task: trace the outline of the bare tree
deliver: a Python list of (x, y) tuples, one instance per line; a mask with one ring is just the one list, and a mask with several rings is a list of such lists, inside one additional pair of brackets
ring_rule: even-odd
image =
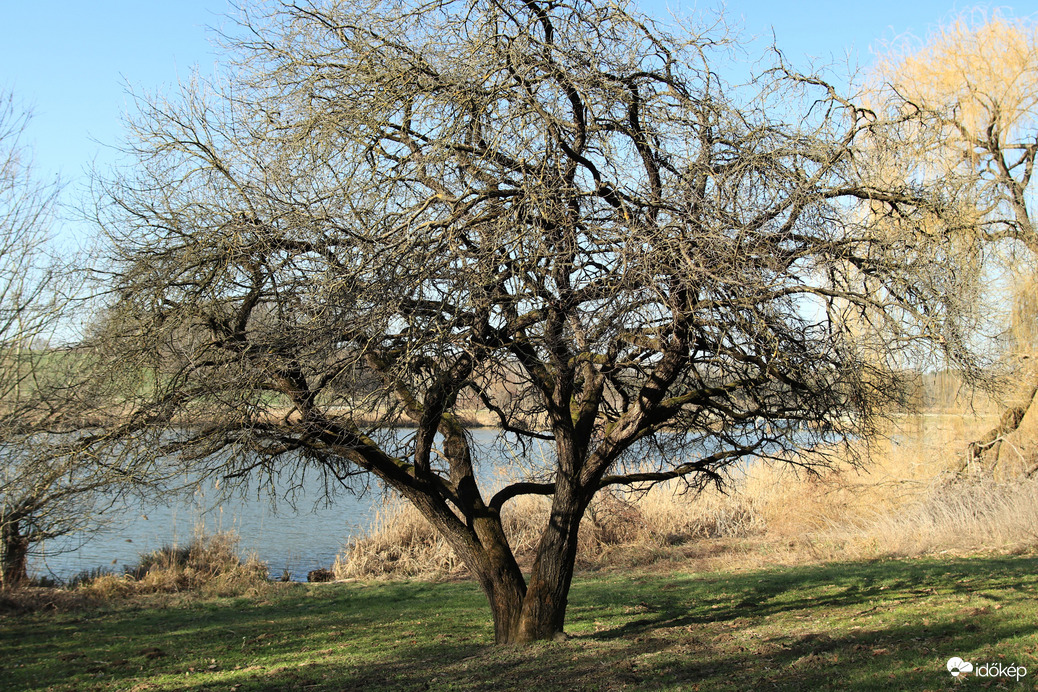
[[(235, 67), (224, 85), (187, 84), (176, 99), (143, 98), (131, 131), (136, 164), (106, 181), (98, 219), (109, 239), (112, 303), (94, 344), (108, 358), (110, 423), (87, 442), (154, 457), (187, 459), (195, 471), (238, 477), (317, 470), (348, 486), (372, 475), (411, 501), (445, 537), (489, 597), (498, 643), (548, 639), (562, 631), (581, 518), (598, 490), (681, 479), (697, 488), (753, 458), (811, 467), (832, 462), (839, 442), (873, 433), (883, 410), (902, 401), (904, 376), (939, 336), (948, 355), (962, 355), (961, 321), (973, 286), (939, 234), (926, 233), (928, 221), (953, 209), (909, 185), (879, 187), (855, 156), (876, 120), (817, 77), (800, 77), (779, 66), (747, 86), (722, 83), (709, 61), (730, 59), (726, 37), (691, 26), (674, 34), (614, 4), (499, 0), (479, 3), (286, 3), (267, 16), (246, 18)], [(532, 473), (489, 494), (478, 468), (488, 453), (473, 444), (461, 420), (472, 407), (493, 414), (508, 445), (544, 444), (549, 458)], [(528, 574), (519, 569), (501, 521), (502, 505), (523, 493), (551, 496), (551, 512)]]
[(1038, 372), (1033, 365), (1038, 343), (1038, 229), (1033, 218), (1034, 190), (1031, 183), (1038, 146), (1038, 24), (1032, 19), (1014, 19), (996, 12), (989, 14), (975, 10), (936, 30), (924, 43), (894, 46), (881, 62), (878, 72), (891, 97), (886, 103), (903, 112), (913, 112), (912, 127), (899, 132), (893, 145), (902, 151), (901, 169), (916, 179), (927, 178), (956, 188), (955, 195), (975, 206), (975, 222), (948, 231), (960, 234), (973, 245), (967, 256), (987, 255), (989, 275), (995, 276), (1001, 265), (1003, 287), (1009, 290), (1002, 303), (1010, 308), (1001, 339), (1016, 375), (1008, 406), (998, 425), (971, 446), (971, 457), (995, 464), (1004, 453), (1003, 442), (1015, 438), (1009, 456), (1022, 458), (1031, 474), (1038, 470), (1038, 446), (1033, 439), (1018, 440), (1014, 434), (1026, 419), (1032, 420), (1028, 436), (1038, 434), (1038, 408), (1034, 404), (1038, 387)]
[(12, 587), (26, 582), (29, 557), (62, 550), (52, 540), (78, 533), (81, 538), (104, 525), (104, 515), (120, 492), (133, 486), (133, 476), (113, 463), (91, 463), (79, 456), (74, 427), (86, 421), (97, 404), (85, 384), (90, 363), (88, 355), (62, 343), (72, 342), (71, 314), (82, 271), (56, 253), (51, 232), (59, 184), (42, 181), (35, 175), (24, 136), (29, 117), (10, 94), (0, 97), (0, 588)]
[(66, 507), (58, 513), (53, 492), (65, 485), (60, 475), (57, 479), (36, 460), (28, 440), (46, 412), (42, 409), (41, 382), (47, 337), (58, 312), (57, 294), (53, 290), (55, 277), (48, 264), (46, 243), (57, 186), (35, 180), (22, 138), (29, 116), (18, 110), (10, 94), (0, 99), (0, 452), (4, 457), (0, 469), (0, 586), (18, 584), (26, 578), (26, 562), (30, 547), (44, 538), (63, 533), (65, 521), (48, 521), (41, 516), (43, 506), (53, 504), (54, 516), (75, 517)]

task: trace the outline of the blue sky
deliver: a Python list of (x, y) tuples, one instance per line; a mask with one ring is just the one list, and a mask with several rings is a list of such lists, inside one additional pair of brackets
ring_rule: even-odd
[[(13, 91), (19, 102), (33, 109), (34, 119), (27, 137), (35, 150), (38, 172), (46, 177), (61, 173), (71, 197), (86, 184), (86, 170), (95, 159), (102, 167), (114, 159), (112, 147), (122, 138), (122, 116), (130, 106), (126, 86), (146, 92), (168, 90), (198, 65), (203, 73), (211, 70), (220, 57), (207, 28), (230, 24), (224, 15), (232, 11), (225, 0), (0, 0), (0, 88)], [(810, 57), (824, 63), (846, 59), (865, 67), (871, 60), (871, 47), (907, 34), (924, 37), (929, 28), (969, 5), (947, 0), (874, 0), (864, 3), (818, 0), (797, 1), (731, 0), (727, 4), (728, 23), (770, 44), (772, 34), (793, 65), (804, 68)], [(697, 4), (663, 0), (635, 0), (642, 9), (665, 20), (671, 7), (687, 15)], [(1016, 15), (1032, 13), (1035, 7), (1016, 4)], [(698, 2), (698, 8), (717, 8), (717, 3)], [(1012, 13), (1014, 5), (1004, 5)]]

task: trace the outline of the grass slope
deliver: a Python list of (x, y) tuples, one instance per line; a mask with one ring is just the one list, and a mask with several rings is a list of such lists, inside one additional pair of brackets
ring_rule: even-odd
[[(474, 584), (418, 582), (274, 585), (265, 595), (251, 598), (149, 597), (102, 608), (0, 615), (0, 688), (14, 690), (492, 690), (820, 689), (863, 690), (1033, 689), (1038, 673), (1038, 561), (1032, 557), (975, 557), (846, 563), (734, 573), (593, 575), (576, 580), (571, 595), (566, 640), (519, 648), (491, 646), (491, 628), (484, 600)], [(976, 678), (956, 682), (944, 666), (953, 655), (977, 664), (989, 662), (1027, 666), (1028, 674), (1022, 681)]]

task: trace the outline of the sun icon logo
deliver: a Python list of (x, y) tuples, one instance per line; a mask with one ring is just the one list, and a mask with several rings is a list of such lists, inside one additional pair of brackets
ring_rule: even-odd
[(965, 661), (958, 657), (953, 657), (947, 661), (947, 668), (954, 678), (963, 679), (970, 673), (973, 672), (973, 664)]

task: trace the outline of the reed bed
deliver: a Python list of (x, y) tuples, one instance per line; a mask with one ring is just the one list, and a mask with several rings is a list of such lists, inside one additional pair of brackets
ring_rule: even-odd
[(229, 596), (253, 593), (263, 588), (268, 582), (267, 565), (252, 557), (242, 559), (238, 551), (239, 537), (234, 532), (205, 533), (201, 531), (185, 546), (169, 545), (141, 556), (137, 565), (126, 570), (123, 574), (93, 573), (73, 581), (85, 595), (106, 598), (139, 594), (195, 591), (214, 596)]
[[(592, 504), (581, 528), (577, 567), (584, 570), (681, 565), (697, 569), (727, 569), (782, 564), (976, 551), (1025, 552), (1038, 548), (1038, 480), (998, 476), (974, 467), (960, 473), (968, 443), (992, 424), (992, 417), (955, 413), (904, 417), (884, 438), (859, 451), (866, 462), (862, 467), (846, 463), (819, 474), (809, 474), (781, 464), (758, 464), (724, 493), (712, 487), (693, 494), (675, 483), (662, 484), (638, 493), (602, 492)], [(367, 532), (348, 543), (332, 567), (337, 578), (451, 578), (465, 575), (465, 569), (446, 543), (413, 507), (399, 500), (387, 500)], [(504, 509), (505, 528), (521, 564), (530, 564), (548, 514), (548, 499), (528, 495), (509, 502)]]

